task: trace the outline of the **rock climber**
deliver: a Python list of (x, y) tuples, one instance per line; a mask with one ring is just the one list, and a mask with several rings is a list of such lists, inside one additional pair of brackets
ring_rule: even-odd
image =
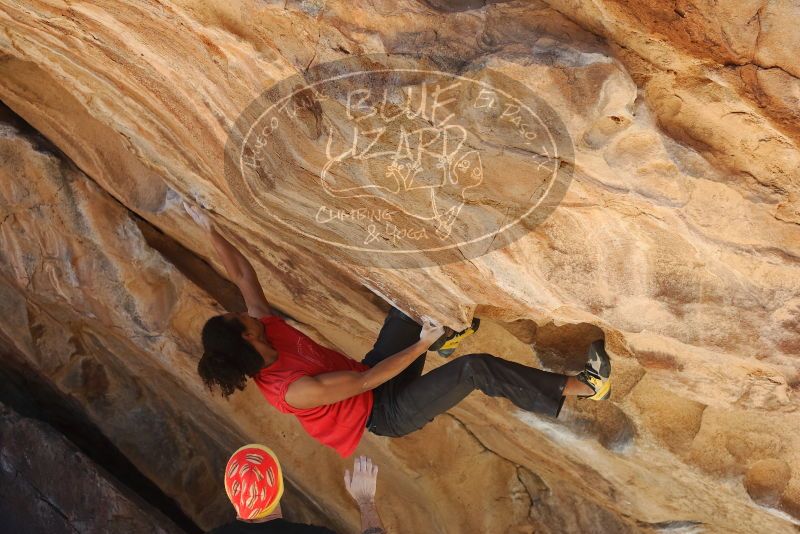
[[(503, 397), (525, 410), (557, 418), (566, 395), (598, 400), (606, 399), (610, 394), (611, 365), (602, 340), (591, 343), (587, 364), (577, 376), (569, 376), (543, 371), (486, 354), (469, 354), (457, 358), (423, 375), (427, 349), (443, 335), (443, 328), (426, 321), (422, 326), (394, 307), (389, 311), (372, 350), (359, 362), (321, 345), (290, 325), (270, 308), (252, 265), (232, 244), (219, 233), (203, 209), (185, 204), (187, 211), (197, 223), (205, 229), (229, 276), (243, 294), (248, 311), (214, 316), (207, 321), (202, 330), (203, 355), (198, 364), (199, 375), (209, 389), (219, 388), (225, 397), (245, 387), (247, 378), (252, 378), (268, 402), (281, 412), (294, 415), (312, 437), (346, 457), (354, 452), (365, 430), (381, 436), (400, 437), (415, 431), (455, 405), (476, 389), (490, 396)], [(456, 342), (463, 332), (451, 335)]]
[[(283, 476), (280, 465), (274, 453), (267, 447), (257, 444), (251, 444), (240, 448), (231, 456), (226, 466), (224, 477), (225, 490), (236, 512), (236, 520), (211, 530), (211, 534), (266, 534), (270, 533), (293, 534), (336, 534), (326, 527), (290, 522), (283, 518), (279, 502), (284, 490)], [(375, 499), (378, 467), (367, 457), (361, 456), (354, 459), (353, 473), (346, 469), (344, 479), (346, 489), (359, 506), (361, 518), (361, 534), (384, 534), (384, 527), (378, 514)]]

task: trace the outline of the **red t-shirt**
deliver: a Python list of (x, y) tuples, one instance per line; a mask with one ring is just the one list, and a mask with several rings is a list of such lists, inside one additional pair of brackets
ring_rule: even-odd
[(282, 413), (293, 414), (309, 434), (322, 443), (335, 449), (344, 458), (354, 452), (365, 430), (366, 423), (373, 405), (373, 392), (369, 391), (332, 404), (306, 409), (294, 408), (286, 403), (285, 395), (291, 383), (304, 376), (313, 376), (336, 371), (364, 371), (370, 368), (331, 349), (321, 346), (304, 334), (286, 323), (281, 317), (268, 316), (260, 319), (265, 327), (265, 336), (279, 354), (275, 362), (261, 370), (254, 379), (265, 398)]

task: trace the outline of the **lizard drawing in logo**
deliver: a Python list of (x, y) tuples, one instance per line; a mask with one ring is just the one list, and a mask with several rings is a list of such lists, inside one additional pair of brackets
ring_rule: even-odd
[(403, 213), (432, 226), (437, 237), (444, 240), (450, 237), (454, 224), (465, 204), (469, 201), (468, 192), (483, 183), (484, 173), (479, 152), (467, 145), (467, 130), (458, 124), (435, 127), (427, 125), (410, 131), (403, 124), (392, 128), (383, 125), (367, 130), (354, 126), (352, 143), (334, 156), (335, 129), (329, 125), (326, 152), (327, 161), (320, 173), (323, 188), (330, 195), (339, 198), (368, 198), (381, 199)]

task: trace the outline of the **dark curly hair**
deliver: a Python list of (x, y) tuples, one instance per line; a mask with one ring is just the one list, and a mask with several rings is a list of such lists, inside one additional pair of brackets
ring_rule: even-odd
[(236, 317), (230, 318), (220, 315), (209, 319), (204, 326), (202, 332), (202, 341), (204, 349), (204, 353), (198, 364), (197, 370), (205, 385), (212, 391), (218, 386), (223, 396), (228, 397), (237, 390), (241, 390), (245, 388), (247, 378), (256, 375), (264, 365), (264, 360), (251, 344), (242, 337), (245, 327), (243, 323)]

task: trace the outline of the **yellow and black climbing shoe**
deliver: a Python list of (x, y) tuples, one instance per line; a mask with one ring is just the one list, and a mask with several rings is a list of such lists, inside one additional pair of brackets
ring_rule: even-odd
[(580, 397), (587, 398), (594, 400), (605, 400), (610, 396), (611, 388), (610, 378), (611, 372), (611, 366), (609, 357), (604, 348), (604, 340), (598, 340), (591, 344), (588, 351), (588, 360), (583, 370), (575, 378), (592, 388), (594, 395)]
[(480, 323), (480, 319), (474, 317), (471, 324), (468, 328), (459, 332), (456, 332), (451, 329), (447, 328), (446, 331), (428, 350), (433, 351), (437, 351), (442, 357), (448, 357), (454, 352), (461, 341), (474, 333), (478, 330)]

